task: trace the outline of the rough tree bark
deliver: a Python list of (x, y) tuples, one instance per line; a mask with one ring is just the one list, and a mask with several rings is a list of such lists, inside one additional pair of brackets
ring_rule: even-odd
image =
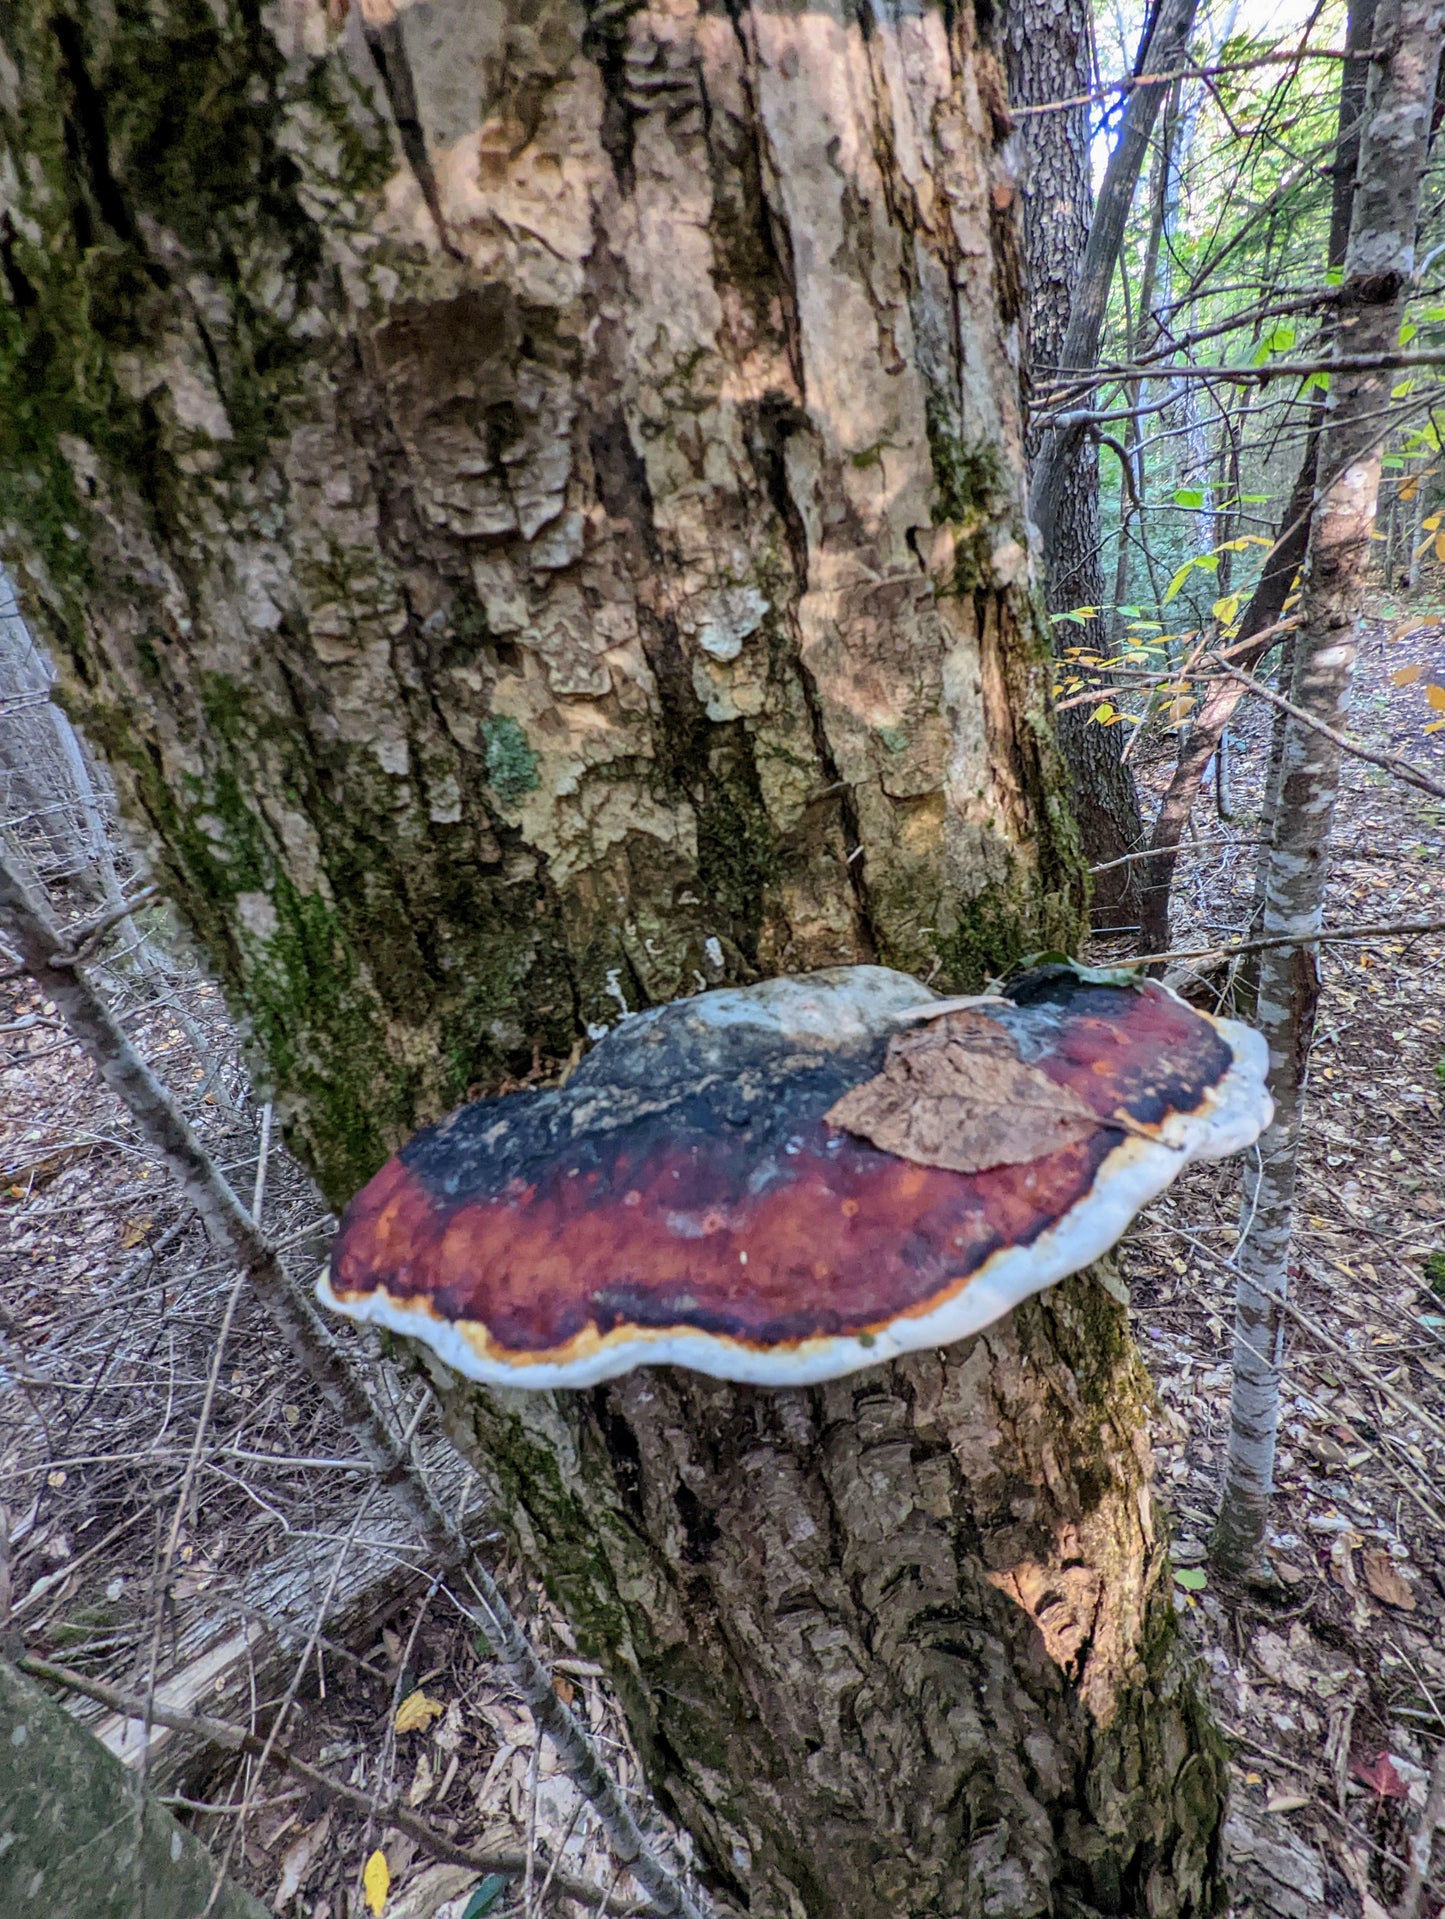
[[(28, 609), (62, 660), (69, 704), (110, 759), (166, 885), (252, 1025), (257, 1061), (295, 1145), (340, 1202), (413, 1127), (482, 1085), (558, 1060), (621, 1012), (726, 980), (875, 956), (956, 987), (1077, 930), (1084, 888), (1046, 721), (1048, 652), (1030, 601), (1018, 392), (1019, 267), (999, 55), (971, 10), (738, 8), (419, 5), (157, 0), (143, 11), (20, 2), (1, 14), (0, 524)], [(653, 1777), (695, 1826), (716, 1877), (760, 1918), (1202, 1912), (1217, 1902), (1221, 1758), (1179, 1651), (1146, 1477), (1145, 1384), (1116, 1301), (1081, 1278), (972, 1344), (812, 1392), (774, 1393), (648, 1373), (585, 1394), (514, 1401), (448, 1383), (453, 1428), (496, 1488), (498, 1516), (620, 1681)]]
[[(1058, 365), (1069, 322), (1072, 294), (1087, 243), (1093, 206), (1089, 108), (1026, 116), (1018, 124), (1029, 365), (1051, 375)], [(1134, 780), (1121, 759), (1121, 730), (1090, 723), (1089, 711), (1074, 708), (1058, 715), (1059, 745), (1069, 770), (1073, 808), (1085, 852), (1093, 864), (1115, 862), (1136, 849), (1144, 832)], [(1093, 82), (1089, 7), (1084, 0), (1021, 0), (1005, 9), (1002, 25), (1011, 106), (1035, 105), (1089, 93)], [(1057, 515), (1046, 567), (1045, 602), (1051, 614), (1104, 602), (1097, 444), (1087, 438), (1075, 448), (1070, 487)], [(1094, 921), (1099, 926), (1135, 925), (1137, 867), (1131, 864), (1117, 867), (1096, 883), (1091, 904)], [(1055, 633), (1056, 651), (1071, 644), (1107, 648), (1107, 623), (1097, 616), (1083, 625), (1063, 623)], [(1043, 436), (1041, 421), (1033, 421), (1026, 437), (1026, 452), (1036, 454)]]
[[(1442, 0), (1379, 0), (1335, 338), (1338, 353), (1380, 358), (1372, 371), (1332, 371), (1328, 418), (1320, 435), (1318, 484), (1302, 581), (1291, 695), (1294, 704), (1336, 729), (1345, 727), (1393, 376), (1389, 368), (1412, 278), (1421, 187), (1445, 26)], [(1275, 1115), (1246, 1188), (1234, 1341), (1231, 1422), (1225, 1480), (1213, 1549), (1221, 1563), (1235, 1568), (1251, 1565), (1264, 1541), (1272, 1488), (1286, 1290), (1299, 1136), (1319, 984), (1317, 949), (1310, 941), (1320, 928), (1341, 754), (1333, 739), (1291, 717), (1286, 724), (1266, 881), (1263, 935), (1293, 940), (1263, 953), (1259, 968), (1258, 1020), (1269, 1041)]]

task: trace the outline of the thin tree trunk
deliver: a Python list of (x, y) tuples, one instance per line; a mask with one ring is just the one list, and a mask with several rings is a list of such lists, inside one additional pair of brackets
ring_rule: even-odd
[[(1058, 362), (1068, 327), (1073, 288), (1088, 238), (1093, 206), (1089, 108), (1026, 117), (1019, 133), (1029, 364), (1051, 372)], [(1093, 865), (1114, 862), (1137, 848), (1144, 828), (1133, 778), (1120, 759), (1120, 729), (1091, 724), (1088, 710), (1072, 709), (1057, 715), (1060, 747), (1069, 771), (1073, 809), (1085, 854)], [(1005, 10), (1003, 21), (1010, 105), (1031, 105), (1089, 93), (1093, 77), (1089, 8), (1084, 0), (1026, 0)], [(1045, 602), (1051, 615), (1103, 604), (1104, 596), (1097, 446), (1087, 440), (1077, 448), (1069, 493), (1060, 511), (1046, 571)], [(1093, 888), (1092, 915), (1096, 925), (1136, 925), (1136, 866), (1124, 864), (1103, 877)], [(1103, 651), (1107, 646), (1107, 623), (1099, 612), (1084, 623), (1060, 623), (1054, 630), (1055, 651), (1077, 644)], [(1035, 456), (1042, 436), (1037, 420), (1030, 428), (1027, 451)]]
[[(1136, 88), (1129, 97), (1098, 198), (1074, 294), (1069, 326), (1060, 354), (1060, 367), (1067, 373), (1087, 374), (1096, 363), (1108, 296), (1136, 186), (1165, 87), (1150, 85)], [(1042, 539), (1046, 557), (1051, 551), (1058, 515), (1069, 486), (1074, 453), (1084, 433), (1082, 423), (1051, 430), (1033, 467), (1029, 511)], [(1144, 74), (1169, 72), (1185, 54), (1197, 10), (1197, 0), (1160, 0), (1139, 68)], [(1087, 407), (1090, 388), (1085, 388), (1075, 397), (1074, 406)]]
[[(1140, 953), (1164, 951), (1170, 947), (1169, 910), (1178, 846), (1204, 774), (1245, 691), (1237, 681), (1212, 687), (1192, 724), (1155, 819), (1142, 884)], [(1316, 419), (1308, 430), (1299, 471), (1279, 523), (1276, 539), (1240, 622), (1236, 644), (1277, 625), (1305, 553), (1315, 495), (1320, 430)], [(1342, 63), (1328, 262), (1329, 266), (1344, 267), (1369, 67), (1364, 59)], [(1377, 0), (1351, 0), (1346, 27), (1346, 48), (1357, 53), (1372, 45)], [(1276, 642), (1269, 640), (1235, 660), (1249, 671)]]
[[(0, 252), (0, 506), (28, 609), (61, 658), (69, 702), (113, 764), (166, 885), (252, 1027), (260, 1074), (292, 1141), (339, 1204), (411, 1130), (482, 1084), (553, 1065), (625, 1012), (725, 981), (876, 957), (957, 988), (1080, 929), (1082, 876), (1046, 713), (1048, 656), (1030, 592), (1018, 370), (1021, 283), (1002, 68), (967, 7), (845, 9), (474, 7), (155, 5), (116, 13), (21, 0), (1, 13), (0, 133), (18, 200)], [(645, 1372), (583, 1394), (507, 1396), (449, 1384), (451, 1425), (492, 1485), (497, 1519), (620, 1684), (652, 1777), (694, 1826), (713, 1877), (761, 1919), (1031, 1919), (1070, 1897), (1077, 1912), (1203, 1913), (1217, 1901), (1221, 1758), (1178, 1644), (1146, 1480), (1145, 1381), (1116, 1301), (1081, 1278), (971, 1344), (807, 1392), (771, 1392)]]
[[(1285, 1298), (1301, 1114), (1318, 990), (1317, 950), (1309, 941), (1321, 923), (1330, 831), (1338, 786), (1341, 752), (1328, 737), (1291, 719), (1284, 732), (1279, 805), (1269, 858), (1263, 935), (1299, 941), (1264, 953), (1260, 967), (1259, 1021), (1270, 1043), (1275, 1120), (1261, 1143), (1256, 1174), (1248, 1183), (1234, 1343), (1230, 1439), (1214, 1552), (1228, 1567), (1248, 1566), (1263, 1545), (1272, 1486)], [(1387, 356), (1395, 346), (1413, 267), (1420, 191), (1445, 22), (1439, 0), (1380, 0), (1375, 21), (1376, 56), (1369, 83), (1336, 336), (1337, 352)], [(1393, 376), (1384, 366), (1373, 372), (1332, 374), (1330, 415), (1320, 439), (1320, 484), (1305, 567), (1292, 687), (1293, 702), (1336, 728), (1344, 726), (1381, 469), (1381, 431)]]

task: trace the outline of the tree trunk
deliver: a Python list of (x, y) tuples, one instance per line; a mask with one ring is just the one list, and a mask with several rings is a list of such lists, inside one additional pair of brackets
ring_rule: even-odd
[[(1075, 411), (1089, 408), (1093, 388), (1086, 378), (1096, 364), (1110, 286), (1152, 129), (1165, 90), (1162, 85), (1143, 85), (1131, 91), (1100, 191), (1074, 290), (1068, 330), (1060, 352), (1060, 364), (1067, 373), (1081, 376), (1070, 403)], [(1086, 428), (1071, 412), (1050, 430), (1033, 465), (1029, 507), (1047, 552), (1051, 550), (1055, 524), (1070, 483), (1072, 453)], [(1160, 0), (1150, 15), (1136, 70), (1144, 74), (1169, 72), (1184, 60), (1199, 0)]]
[[(1052, 375), (1058, 364), (1069, 321), (1072, 293), (1088, 238), (1093, 205), (1089, 108), (1026, 117), (1019, 125), (1029, 365)], [(1085, 854), (1095, 865), (1116, 861), (1137, 848), (1143, 829), (1134, 780), (1121, 761), (1121, 730), (1091, 723), (1088, 709), (1073, 709), (1058, 715), (1059, 742), (1069, 772), (1073, 808)], [(1089, 9), (1083, 0), (1023, 0), (1005, 10), (1003, 21), (1010, 103), (1015, 106), (1040, 104), (1089, 93), (1093, 80)], [(1046, 568), (1045, 599), (1050, 614), (1103, 605), (1104, 591), (1097, 445), (1086, 439), (1074, 451), (1070, 488), (1058, 512)], [(1096, 926), (1136, 924), (1136, 865), (1120, 865), (1096, 883), (1091, 906)], [(1098, 614), (1083, 625), (1062, 622), (1055, 630), (1055, 651), (1074, 644), (1107, 651), (1107, 622)], [(1030, 457), (1038, 452), (1042, 426), (1035, 420), (1027, 437)]]
[[(1030, 602), (1018, 377), (1019, 271), (1001, 68), (968, 9), (702, 13), (685, 4), (486, 12), (461, 0), (352, 8), (159, 0), (141, 16), (20, 1), (0, 17), (8, 204), (0, 231), (0, 524), (29, 610), (61, 658), (70, 703), (113, 764), (167, 887), (221, 973), (294, 1144), (338, 1203), (417, 1125), (482, 1085), (558, 1062), (624, 1012), (724, 981), (871, 957), (968, 989), (1021, 951), (1076, 935), (1084, 887), (1046, 720), (1048, 651)], [(1144, 1382), (1115, 1302), (1081, 1278), (969, 1345), (810, 1392), (769, 1393), (663, 1372), (568, 1396), (452, 1393), (452, 1422), (497, 1489), (497, 1516), (619, 1678), (653, 1777), (695, 1825), (717, 1878), (764, 1915), (1190, 1914), (1216, 1902), (1221, 1759), (1180, 1654), (1144, 1475)]]
[(265, 1907), (227, 1879), (209, 1904), (217, 1870), (209, 1854), (107, 1749), (53, 1700), (0, 1657), (0, 1910), (14, 1919), (193, 1919), (207, 1911), (217, 1919), (265, 1919)]
[(1222, 1758), (1173, 1643), (1172, 1608), (1148, 1499), (1142, 1431), (1149, 1389), (1116, 1305), (1091, 1277), (1033, 1299), (978, 1338), (806, 1391), (743, 1388), (674, 1369), (638, 1372), (578, 1394), (451, 1391), (449, 1431), (491, 1483), (560, 1605), (615, 1677), (649, 1771), (752, 1915), (902, 1919), (902, 1915), (1184, 1914), (1213, 1909)]
[[(1387, 361), (1396, 344), (1414, 267), (1420, 194), (1445, 23), (1441, 0), (1379, 0), (1374, 23), (1374, 45), (1335, 338), (1337, 353), (1378, 359), (1370, 371), (1332, 370), (1328, 419), (1320, 433), (1318, 485), (1303, 576), (1290, 691), (1294, 705), (1338, 731), (1348, 724), (1348, 697), (1367, 575), (1392, 377)], [(1317, 950), (1341, 757), (1336, 741), (1292, 716), (1285, 722), (1265, 891), (1263, 935), (1283, 942), (1260, 956), (1258, 1020), (1270, 1043), (1270, 1086), (1276, 1109), (1246, 1191), (1234, 1338), (1231, 1422), (1225, 1481), (1214, 1544), (1217, 1559), (1232, 1569), (1250, 1565), (1264, 1543), (1273, 1478), (1288, 1267), (1300, 1128), (1319, 986)]]

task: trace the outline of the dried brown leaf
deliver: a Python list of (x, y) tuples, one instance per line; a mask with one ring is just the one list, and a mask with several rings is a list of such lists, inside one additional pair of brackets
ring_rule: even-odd
[(1002, 1026), (979, 1011), (959, 1010), (891, 1040), (882, 1072), (839, 1098), (826, 1116), (828, 1123), (866, 1139), (878, 1148), (919, 1164), (964, 1172), (1032, 1161), (1088, 1139), (1104, 1121), (1072, 1091), (1020, 1059), (1014, 1041)]
[(1413, 1611), (1417, 1604), (1414, 1592), (1395, 1564), (1389, 1553), (1382, 1549), (1372, 1548), (1361, 1552), (1361, 1567), (1366, 1585), (1373, 1596), (1383, 1603), (1404, 1611)]

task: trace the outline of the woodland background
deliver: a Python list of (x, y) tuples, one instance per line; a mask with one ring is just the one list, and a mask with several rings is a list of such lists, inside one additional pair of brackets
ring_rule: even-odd
[[(542, 1911), (581, 1891), (616, 1912), (635, 1897), (589, 1807), (384, 1494), (358, 1469), (342, 1431), (116, 1101), (81, 1060), (52, 1002), (16, 972), (0, 984), (0, 1392), (0, 1622), (28, 1648), (105, 1687), (265, 1733), (287, 1701), (286, 1747), (353, 1795), (349, 1802), (180, 1727), (143, 1736), (99, 1696), (80, 1713), (269, 1908), (327, 1919), (371, 1908), (412, 1919)], [(1445, 912), (1445, 416), (1445, 190), (1438, 149), (1427, 174), (1397, 377), (1380, 428), (1385, 467), (1349, 728), (1372, 757), (1345, 758), (1325, 921), (1385, 930), (1320, 949), (1323, 980), (1297, 1198), (1270, 1588), (1207, 1565), (1227, 1432), (1239, 1168), (1196, 1169), (1134, 1227), (1119, 1255), (1131, 1322), (1158, 1388), (1153, 1457), (1174, 1530), (1174, 1599), (1231, 1749), (1230, 1845), (1239, 1917), (1439, 1913), (1445, 1906), (1445, 1867), (1409, 1880), (1409, 1844), (1445, 1816), (1445, 1209), (1438, 1178), (1445, 1104), (1438, 937), (1411, 931)], [(1167, 978), (1208, 1006), (1238, 1005), (1250, 959), (1228, 951), (1256, 931), (1278, 707), (1246, 693), (1201, 760), (1199, 722), (1287, 516), (1303, 449), (1328, 391), (1332, 211), (1345, 21), (1339, 7), (1216, 2), (1192, 22), (1186, 73), (1164, 87), (1089, 378), (1032, 367), (1034, 450), (1067, 412), (1090, 414), (1079, 469), (1098, 469), (1075, 570), (1051, 574), (1055, 704), (1080, 756), (1137, 780), (1138, 818), (1109, 813), (1095, 839), (1093, 960), (1168, 950)], [(0, 812), (7, 852), (44, 886), (62, 923), (79, 931), (126, 1028), (298, 1275), (320, 1264), (331, 1216), (277, 1136), (220, 993), (151, 888), (102, 770), (50, 697), (52, 671), (13, 598), (0, 615)], [(501, 1581), (665, 1856), (687, 1876), (691, 1843), (656, 1814), (604, 1675), (516, 1563)], [(486, 1540), (480, 1493), (382, 1341), (371, 1342), (375, 1376), (450, 1512)], [(1103, 9), (1082, 27), (1092, 172), (1099, 179), (1126, 100), (1141, 22)], [(1287, 631), (1248, 665), (1266, 690), (1287, 685)], [(1149, 850), (1169, 842), (1179, 858), (1162, 900)], [(1025, 196), (1045, 194), (1026, 166), (1027, 113), (1015, 132)], [(1177, 773), (1192, 749), (1199, 763), (1181, 803)]]

